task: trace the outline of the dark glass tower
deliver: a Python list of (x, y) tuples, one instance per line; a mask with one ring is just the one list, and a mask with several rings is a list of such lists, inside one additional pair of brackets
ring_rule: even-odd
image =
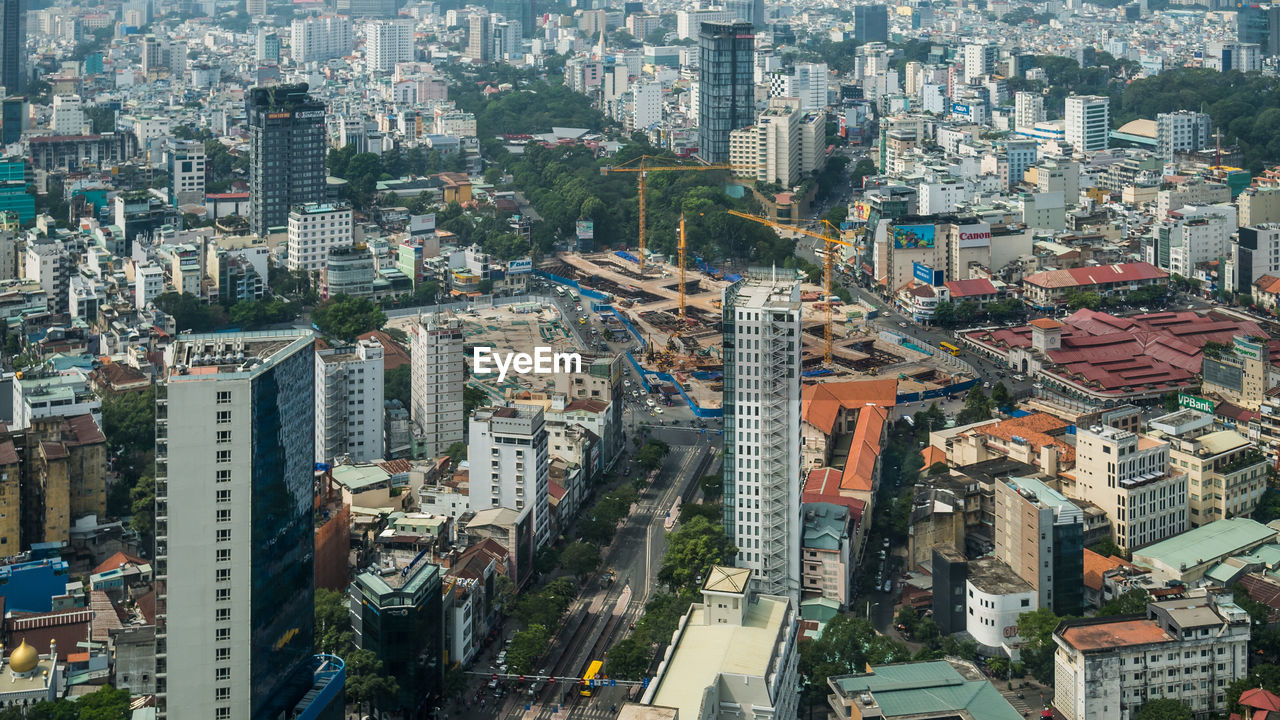
[(26, 25), (27, 0), (0, 0), (0, 82), (11, 96), (26, 91), (28, 74), (25, 44), (27, 34)]
[(888, 11), (885, 5), (855, 5), (854, 10), (854, 39), (859, 43), (888, 41)]
[(287, 225), (289, 209), (296, 204), (324, 202), (326, 198), (326, 152), (325, 105), (310, 98), (305, 84), (253, 88), (245, 101), (250, 130), (250, 230), (256, 235), (266, 235), (270, 228)]
[(715, 23), (702, 23), (699, 38), (699, 157), (710, 163), (723, 163), (729, 160), (730, 134), (733, 130), (753, 125), (755, 121), (754, 82), (754, 30), (750, 23), (736, 22), (731, 24)]

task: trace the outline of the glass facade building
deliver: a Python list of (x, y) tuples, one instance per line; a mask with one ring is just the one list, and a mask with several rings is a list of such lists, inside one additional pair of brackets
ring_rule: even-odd
[(308, 85), (304, 84), (251, 88), (246, 100), (250, 145), (250, 231), (263, 237), (270, 229), (287, 225), (290, 210), (294, 205), (325, 202), (326, 196), (326, 107), (308, 94)]
[(728, 163), (730, 152), (730, 133), (734, 130), (753, 125), (756, 118), (754, 92), (754, 62), (755, 38), (752, 24), (744, 22), (729, 23), (702, 23), (699, 38), (699, 157), (710, 163)]

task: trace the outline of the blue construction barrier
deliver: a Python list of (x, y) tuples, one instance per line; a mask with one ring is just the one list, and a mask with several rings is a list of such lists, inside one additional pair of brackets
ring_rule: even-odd
[(614, 252), (616, 256), (634, 263), (639, 263), (638, 257), (626, 251), (620, 251), (622, 250)]
[(737, 282), (742, 279), (742, 276), (738, 274), (728, 274), (723, 277), (726, 282), (733, 283)]
[(655, 377), (662, 382), (673, 385), (679, 394), (696, 417), (702, 419), (723, 418), (723, 408), (705, 409), (696, 404), (687, 393), (680, 382), (672, 375), (664, 372), (646, 371), (635, 358), (631, 350), (627, 350), (625, 354), (627, 359), (640, 378), (640, 382), (646, 393), (654, 392), (653, 385), (647, 381), (650, 376)]
[(835, 374), (833, 370), (825, 368), (822, 369), (802, 372), (802, 377), (818, 377)]
[(898, 394), (896, 398), (897, 404), (902, 404), (940, 398), (955, 394), (966, 392), (975, 386), (979, 381), (975, 379), (971, 379), (963, 382), (919, 393)]

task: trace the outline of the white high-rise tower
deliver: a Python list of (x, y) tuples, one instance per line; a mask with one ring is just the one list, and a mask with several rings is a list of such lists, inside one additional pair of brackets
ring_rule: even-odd
[(443, 454), (451, 444), (462, 441), (464, 434), (463, 394), (464, 382), (463, 331), (461, 321), (445, 313), (421, 317), (410, 329), (414, 336), (411, 353), (412, 360), (411, 417), (419, 436), (423, 452), (428, 458)]

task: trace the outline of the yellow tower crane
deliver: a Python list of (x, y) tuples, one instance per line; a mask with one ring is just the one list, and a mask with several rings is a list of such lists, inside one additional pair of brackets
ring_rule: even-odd
[(616, 172), (632, 172), (638, 174), (638, 240), (639, 244), (638, 263), (640, 276), (644, 273), (647, 237), (646, 220), (646, 183), (648, 172), (694, 172), (718, 170), (733, 170), (754, 169), (760, 166), (721, 164), (691, 165), (651, 164), (652, 161), (662, 161), (670, 163), (665, 158), (643, 155), (617, 166), (606, 166), (601, 168), (601, 175)]
[[(788, 225), (757, 216), (733, 210), (727, 210), (728, 214), (763, 224), (779, 230), (785, 230), (821, 240), (825, 243), (823, 255), (824, 261), (824, 286), (823, 300), (825, 307), (824, 338), (824, 361), (829, 364), (832, 359), (832, 331), (831, 288), (835, 251), (834, 246), (857, 247), (852, 243), (835, 237)], [(838, 231), (830, 222), (823, 219), (824, 224), (833, 232)]]

